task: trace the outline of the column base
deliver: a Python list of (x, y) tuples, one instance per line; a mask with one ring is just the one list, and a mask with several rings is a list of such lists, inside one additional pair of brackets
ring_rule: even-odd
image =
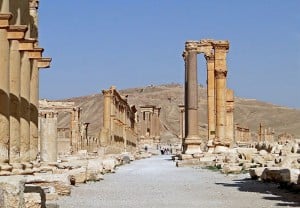
[(196, 136), (192, 136), (185, 138), (183, 146), (183, 153), (186, 154), (192, 154), (190, 155), (197, 153), (202, 153), (200, 146), (201, 145), (201, 141), (200, 137)]

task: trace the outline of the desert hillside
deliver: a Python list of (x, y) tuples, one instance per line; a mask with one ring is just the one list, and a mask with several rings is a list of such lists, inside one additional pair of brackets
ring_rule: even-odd
[[(252, 99), (247, 99), (235, 97), (235, 101), (234, 122), (239, 124), (244, 127), (248, 127), (253, 133), (257, 132), (260, 122), (266, 127), (270, 127), (275, 129), (275, 135), (277, 135), (286, 132), (294, 135), (298, 138), (300, 138), (300, 109), (292, 109), (267, 103)], [(128, 103), (137, 107), (144, 105), (155, 105), (161, 107), (161, 116), (160, 114), (162, 134), (165, 139), (170, 139), (175, 137), (178, 135), (179, 127), (179, 112), (178, 105), (183, 104), (183, 86), (178, 84), (165, 84), (167, 85), (151, 86), (121, 90), (119, 91), (121, 95), (128, 95)], [(101, 93), (93, 95), (85, 96), (67, 99), (63, 101), (74, 101), (76, 105), (80, 106), (83, 110), (82, 115), (82, 122), (90, 122), (89, 134), (97, 137), (102, 125), (102, 119), (103, 97)], [(207, 118), (206, 113), (207, 109), (206, 102), (206, 89), (199, 85), (199, 98), (200, 134), (204, 138), (206, 138)], [(69, 124), (69, 118), (62, 114), (59, 119), (59, 127), (67, 127)]]

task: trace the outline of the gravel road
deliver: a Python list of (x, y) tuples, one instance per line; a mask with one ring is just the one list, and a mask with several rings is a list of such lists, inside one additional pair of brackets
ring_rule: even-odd
[(98, 208), (113, 208), (117, 207), (124, 208), (179, 208), (183, 207), (188, 208), (214, 208), (218, 207), (227, 208), (250, 208), (288, 207), (300, 207), (300, 195), (282, 190), (278, 189), (275, 184), (264, 184), (256, 181), (250, 180), (247, 174), (241, 175), (225, 175), (205, 169), (186, 168), (188, 167), (179, 168), (175, 167), (175, 163), (170, 160), (170, 156), (159, 156), (133, 162), (132, 163), (118, 168), (116, 174), (108, 174), (104, 176), (104, 181), (86, 184), (82, 184), (72, 189), (72, 193), (70, 197), (64, 197), (57, 201), (61, 208), (77, 208), (81, 207)]

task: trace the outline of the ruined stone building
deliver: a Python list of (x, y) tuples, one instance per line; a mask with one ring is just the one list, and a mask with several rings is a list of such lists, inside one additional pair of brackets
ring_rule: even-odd
[(239, 147), (240, 146), (246, 145), (246, 146), (252, 142), (251, 133), (250, 129), (246, 127), (242, 127), (237, 124), (235, 126), (235, 141)]
[(36, 160), (38, 153), (38, 111), (39, 89), (39, 69), (49, 67), (51, 59), (42, 57), (43, 48), (40, 48), (38, 42), (38, 24), (37, 13), (39, 0), (0, 0), (0, 72), (1, 76), (0, 89), (0, 152), (1, 174), (8, 175), (12, 173), (28, 173), (32, 171), (33, 165), (31, 162)]
[(130, 106), (127, 101), (127, 98), (121, 96), (114, 86), (107, 90), (101, 90), (104, 96), (103, 107), (103, 127), (100, 134), (100, 145), (105, 148), (105, 153), (118, 153), (126, 151), (135, 151), (137, 144), (136, 114), (137, 110), (136, 110), (135, 106)]
[(160, 142), (160, 110), (162, 109), (153, 105), (147, 105), (145, 106), (140, 106), (139, 125), (140, 125), (139, 138), (139, 143), (140, 147), (150, 146), (152, 147), (156, 147)]
[(207, 84), (208, 134), (208, 142), (214, 145), (212, 148), (222, 148), (231, 146), (233, 142), (233, 137), (234, 125), (233, 120), (234, 98), (233, 91), (228, 89), (226, 84), (227, 70), (226, 58), (229, 47), (229, 41), (218, 41), (207, 39), (209, 40), (191, 41), (187, 41), (185, 44), (185, 51), (183, 52), (183, 56), (185, 63), (185, 96), (184, 100), (185, 112), (185, 135), (183, 143), (183, 152), (187, 154), (197, 153), (201, 152), (200, 147), (202, 139), (199, 137), (198, 120), (198, 92), (197, 69), (197, 54), (204, 53), (207, 64)]
[(264, 127), (262, 123), (260, 123), (258, 133), (258, 139), (256, 139), (260, 142), (272, 142), (276, 141), (274, 139), (275, 132), (274, 129)]

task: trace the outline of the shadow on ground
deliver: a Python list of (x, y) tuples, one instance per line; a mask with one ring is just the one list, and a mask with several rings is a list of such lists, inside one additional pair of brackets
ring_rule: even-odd
[(278, 206), (296, 207), (300, 207), (300, 193), (296, 193), (285, 189), (280, 189), (278, 185), (273, 183), (264, 183), (259, 181), (248, 179), (243, 179), (241, 180), (233, 180), (233, 183), (216, 183), (216, 185), (221, 185), (225, 187), (234, 187), (238, 189), (239, 191), (248, 192), (252, 192), (264, 194), (267, 194), (267, 196), (263, 196), (263, 199), (281, 201), (276, 204)]

